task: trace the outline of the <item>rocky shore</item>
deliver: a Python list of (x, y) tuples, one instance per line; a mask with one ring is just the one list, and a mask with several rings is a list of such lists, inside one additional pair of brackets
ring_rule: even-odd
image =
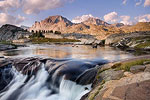
[(141, 32), (143, 31), (139, 32), (125, 33), (119, 34), (115, 34), (111, 35), (108, 37), (107, 38), (105, 41), (105, 45), (107, 45), (117, 48), (119, 48), (126, 51), (132, 52), (137, 55), (146, 54), (150, 54), (150, 32), (148, 31)]
[(150, 95), (149, 90), (150, 92), (150, 55), (146, 56), (142, 56), (131, 59), (129, 59), (117, 62), (110, 63), (99, 67), (95, 80), (93, 83), (93, 90), (89, 93), (84, 96), (83, 96), (81, 100), (149, 100)]
[(16, 45), (12, 44), (0, 44), (0, 51), (3, 51), (12, 49), (16, 49), (18, 47)]

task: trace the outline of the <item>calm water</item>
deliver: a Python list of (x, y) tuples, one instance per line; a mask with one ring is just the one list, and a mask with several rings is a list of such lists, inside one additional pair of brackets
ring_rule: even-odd
[(73, 47), (72, 45), (50, 45), (44, 44), (40, 45), (36, 44), (37, 45), (30, 45), (27, 47), (21, 47), (15, 50), (4, 51), (0, 52), (0, 56), (11, 57), (31, 57), (35, 56), (56, 58), (61, 58), (78, 59), (87, 59), (91, 60), (96, 59), (105, 59), (111, 61), (124, 59), (133, 57), (133, 55), (129, 53), (122, 51), (118, 49), (116, 49), (109, 47), (102, 47), (94, 48), (94, 50), (91, 46), (87, 46), (81, 45)]

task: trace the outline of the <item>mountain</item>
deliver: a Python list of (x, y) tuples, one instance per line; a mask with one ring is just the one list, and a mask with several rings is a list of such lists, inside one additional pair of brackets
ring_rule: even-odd
[(116, 33), (127, 33), (137, 31), (150, 31), (150, 23), (142, 22), (144, 23), (138, 23), (135, 25), (130, 26), (124, 25), (121, 23), (112, 24), (108, 24), (108, 23), (101, 20), (97, 18), (89, 18), (86, 20), (80, 23), (73, 23), (66, 18), (58, 15), (54, 16), (50, 16), (44, 20), (43, 20), (39, 22), (36, 21), (33, 26), (29, 29), (30, 31), (35, 30), (33, 31), (44, 30), (48, 30), (59, 31), (63, 34), (68, 33), (79, 33), (92, 35), (96, 37), (98, 39), (104, 39), (108, 37), (110, 35)]
[(29, 36), (31, 33), (26, 31), (23, 29), (19, 27), (13, 25), (7, 24), (5, 25), (3, 25), (0, 29), (0, 41), (8, 41), (15, 40), (19, 39), (23, 37)]
[(103, 26), (111, 25), (97, 18), (89, 17), (91, 18), (89, 18), (85, 21), (81, 23), (83, 23), (87, 25), (93, 24), (96, 25), (105, 25)]
[(44, 20), (40, 21), (41, 22), (36, 21), (34, 25), (29, 29), (32, 30), (47, 30), (62, 31), (63, 33), (64, 29), (64, 28), (69, 27), (73, 25), (73, 23), (67, 19), (61, 16), (57, 15), (58, 16), (50, 16)]

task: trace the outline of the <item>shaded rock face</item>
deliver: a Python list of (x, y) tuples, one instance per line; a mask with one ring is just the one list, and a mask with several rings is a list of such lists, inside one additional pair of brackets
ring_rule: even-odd
[(0, 29), (0, 41), (3, 41), (1, 40), (6, 41), (16, 40), (20, 38), (25, 37), (31, 34), (31, 33), (24, 31), (25, 30), (19, 27), (17, 27), (13, 25), (5, 24), (7, 25), (3, 25)]
[(11, 71), (12, 65), (12, 63), (11, 62), (6, 60), (7, 61), (0, 61), (0, 91), (6, 87), (11, 81), (13, 78), (13, 73), (11, 72), (12, 70)]

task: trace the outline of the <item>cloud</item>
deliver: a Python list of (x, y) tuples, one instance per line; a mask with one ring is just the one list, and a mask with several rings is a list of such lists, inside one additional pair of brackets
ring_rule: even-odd
[(150, 6), (150, 0), (145, 0), (144, 5), (144, 7), (146, 7)]
[(130, 20), (130, 16), (125, 16), (127, 15), (123, 16), (120, 16), (120, 23), (123, 23), (125, 25), (131, 25), (132, 23)]
[(80, 23), (85, 21), (89, 19), (90, 18), (97, 18), (99, 17), (95, 17), (91, 14), (87, 14), (89, 15), (84, 15), (75, 17), (72, 21), (74, 23)]
[(116, 23), (122, 23), (126, 25), (130, 25), (134, 23), (132, 22), (130, 16), (125, 15), (119, 16), (117, 12), (111, 12), (105, 15), (104, 16), (104, 20), (109, 23), (113, 23), (111, 24)]
[(144, 15), (133, 18), (138, 22), (150, 22), (150, 14), (146, 14)]
[(123, 0), (122, 4), (125, 5), (126, 5), (127, 1), (128, 0)]
[(112, 13), (107, 13), (109, 14), (104, 15), (104, 19), (106, 22), (115, 23), (118, 21), (118, 14), (115, 12), (110, 12)]
[(0, 13), (0, 20), (1, 18), (0, 22), (0, 26), (5, 24), (9, 24), (18, 25), (24, 21), (25, 19), (26, 18), (19, 15), (17, 17), (9, 15), (9, 14), (4, 13)]
[(136, 2), (135, 6), (137, 6), (141, 5), (142, 1), (143, 0), (138, 0), (140, 1)]
[(36, 14), (43, 10), (53, 9), (63, 6), (67, 1), (71, 1), (71, 2), (74, 0), (23, 0), (22, 3), (23, 1), (22, 5), (23, 3), (23, 11), (27, 14), (29, 14), (36, 13)]
[(5, 1), (0, 1), (0, 10), (4, 12), (7, 12), (9, 9), (14, 8), (19, 8), (20, 4), (20, 0), (3, 0)]

